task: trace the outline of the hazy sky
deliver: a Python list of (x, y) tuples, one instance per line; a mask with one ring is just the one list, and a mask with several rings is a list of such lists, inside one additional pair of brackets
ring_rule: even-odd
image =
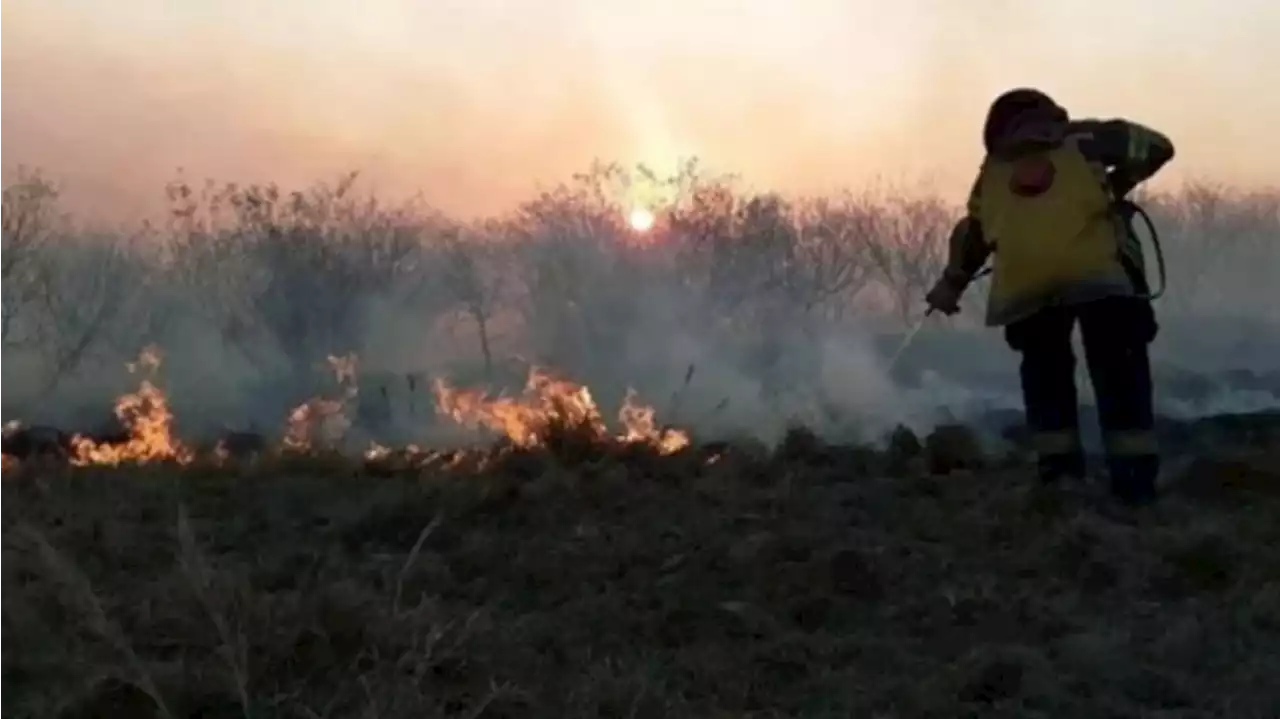
[(561, 180), (598, 157), (670, 168), (679, 155), (696, 155), (717, 168), (738, 172), (754, 185), (796, 190), (927, 179), (948, 195), (962, 193), (979, 157), (978, 125), (993, 94), (1013, 85), (1034, 84), (1051, 92), (1076, 115), (1127, 116), (1168, 132), (1179, 146), (1175, 176), (1199, 175), (1236, 183), (1280, 183), (1280, 20), (1280, 3), (1270, 0), (308, 0), (7, 0), (3, 4), (3, 163), (7, 176), (18, 163), (39, 166), (68, 185), (80, 207), (127, 213), (154, 205), (179, 166), (193, 179), (276, 180), (288, 186), (333, 177), (343, 169), (362, 169), (377, 186), (396, 194), (417, 190), (445, 209), (471, 213), (502, 209), (541, 182)]

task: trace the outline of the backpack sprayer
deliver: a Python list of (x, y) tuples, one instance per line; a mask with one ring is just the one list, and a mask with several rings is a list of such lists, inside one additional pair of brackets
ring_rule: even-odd
[[(1147, 299), (1153, 301), (1163, 295), (1167, 287), (1166, 265), (1156, 228), (1148, 213), (1138, 204), (1126, 198), (1122, 198), (1115, 203), (1115, 207), (1126, 220), (1127, 231), (1134, 237), (1131, 218), (1136, 216), (1141, 218), (1150, 235), (1150, 240), (1157, 263), (1157, 272), (1160, 283), (1157, 291), (1139, 295)], [(913, 342), (916, 336), (926, 323), (929, 316), (933, 314), (934, 308), (930, 307), (906, 334), (898, 348), (889, 359), (885, 372), (891, 372), (901, 357)], [(971, 282), (992, 273), (993, 267), (988, 265), (974, 274)]]

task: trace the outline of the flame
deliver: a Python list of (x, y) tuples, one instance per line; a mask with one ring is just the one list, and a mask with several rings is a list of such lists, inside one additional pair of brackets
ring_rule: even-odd
[(327, 363), (332, 370), (339, 385), (353, 389), (356, 385), (357, 355), (353, 352), (342, 356), (329, 355), (327, 358)]
[(231, 459), (231, 454), (227, 446), (225, 439), (219, 439), (215, 446), (212, 454), (215, 465), (220, 466), (224, 465)]
[(540, 445), (547, 434), (557, 426), (579, 428), (596, 437), (608, 437), (607, 429), (587, 388), (565, 380), (559, 380), (535, 368), (530, 373), (523, 398), (501, 397), (490, 399), (481, 391), (451, 389), (443, 380), (436, 379), (435, 388), (438, 409), (460, 424), (475, 428), (483, 427), (502, 434), (519, 447), (534, 447)]
[(291, 411), (288, 418), (285, 432), (282, 442), (286, 449), (305, 452), (318, 445), (333, 445), (342, 439), (352, 424), (346, 413), (346, 399), (333, 400), (317, 397), (308, 400)]
[(450, 469), (456, 468), (463, 462), (474, 457), (479, 463), (477, 467), (483, 465), (484, 457), (479, 453), (462, 450), (426, 450), (415, 444), (411, 443), (399, 448), (392, 448), (372, 441), (364, 453), (366, 464), (386, 470), (416, 470), (434, 466), (443, 466)]
[(342, 440), (352, 425), (348, 411), (350, 403), (358, 397), (358, 387), (356, 381), (357, 356), (353, 353), (342, 356), (329, 355), (326, 360), (343, 392), (339, 398), (313, 397), (295, 408), (289, 413), (282, 443), (285, 449), (300, 452), (307, 452), (318, 446), (333, 446)]
[[(591, 441), (607, 444), (645, 445), (664, 455), (676, 453), (691, 445), (688, 433), (659, 426), (653, 408), (639, 403), (635, 392), (629, 389), (617, 417), (623, 430), (618, 435), (611, 432), (587, 386), (532, 368), (522, 397), (489, 397), (482, 391), (452, 388), (441, 379), (434, 382), (438, 410), (462, 425), (493, 430), (507, 437), (516, 447), (543, 447), (558, 431), (567, 429)], [(76, 435), (71, 438), (71, 462), (76, 465), (118, 465), (128, 462), (144, 463), (160, 461), (192, 462), (195, 453), (173, 434), (173, 415), (166, 396), (148, 377), (143, 377), (136, 392), (123, 395), (115, 403), (114, 412), (130, 434), (124, 443), (97, 442), (91, 437)], [(326, 357), (342, 392), (336, 397), (316, 396), (290, 410), (282, 442), (283, 449), (306, 452), (318, 446), (334, 447), (344, 439), (352, 425), (349, 409), (358, 395), (356, 354)], [(426, 451), (414, 445), (394, 449), (372, 441), (363, 456), (369, 462), (414, 468), (441, 464), (447, 467), (483, 469), (493, 459), (484, 453), (457, 451)], [(131, 373), (152, 375), (160, 368), (162, 358), (159, 349), (149, 345), (134, 362), (125, 364)], [(210, 451), (212, 460), (221, 465), (232, 457), (223, 439)], [(4, 471), (20, 466), (15, 457), (4, 456)]]
[(601, 442), (640, 443), (652, 446), (663, 454), (671, 454), (689, 446), (689, 436), (682, 431), (658, 429), (653, 408), (637, 404), (634, 392), (629, 391), (619, 416), (625, 432), (617, 436), (611, 434), (588, 388), (572, 381), (556, 378), (535, 367), (530, 373), (523, 397), (489, 397), (481, 391), (456, 389), (439, 379), (434, 383), (438, 410), (460, 424), (474, 428), (485, 428), (502, 434), (518, 447), (535, 447), (543, 445), (547, 436), (558, 428), (571, 428)]
[[(114, 413), (129, 432), (130, 438), (124, 443), (99, 443), (88, 437), (77, 434), (71, 438), (72, 451), (71, 462), (76, 465), (117, 465), (128, 462), (144, 463), (171, 460), (186, 464), (193, 460), (193, 452), (173, 434), (173, 413), (169, 408), (166, 395), (149, 380), (144, 378), (136, 392), (123, 395), (116, 401)], [(152, 375), (160, 366), (161, 358), (158, 348), (152, 346), (144, 349), (137, 361), (125, 364), (131, 373), (145, 372)]]
[(159, 348), (154, 345), (148, 345), (142, 349), (137, 360), (126, 363), (126, 367), (131, 374), (135, 374), (140, 371), (144, 371), (149, 375), (153, 375), (158, 369), (162, 361), (162, 357)]
[(662, 455), (672, 454), (689, 446), (690, 438), (685, 431), (662, 428), (656, 423), (656, 411), (652, 406), (637, 404), (637, 394), (629, 388), (625, 396), (623, 404), (619, 412), (619, 419), (625, 430), (620, 441), (631, 443), (643, 443), (655, 446)]
[(406, 458), (420, 462), (443, 454), (442, 452), (425, 450), (416, 444), (410, 443), (398, 449), (389, 447), (370, 440), (370, 444), (364, 453), (364, 458), (368, 461), (375, 462), (384, 461), (394, 457)]
[(380, 444), (372, 440), (369, 447), (364, 454), (364, 458), (369, 461), (380, 461), (384, 460), (390, 456), (393, 451), (388, 447)]

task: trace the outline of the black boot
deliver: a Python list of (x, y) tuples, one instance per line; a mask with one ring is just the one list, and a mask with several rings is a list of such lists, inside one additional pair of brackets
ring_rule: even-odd
[(1159, 457), (1154, 455), (1115, 457), (1109, 459), (1111, 494), (1122, 503), (1129, 506), (1140, 506), (1152, 504), (1158, 497), (1156, 479), (1159, 472)]

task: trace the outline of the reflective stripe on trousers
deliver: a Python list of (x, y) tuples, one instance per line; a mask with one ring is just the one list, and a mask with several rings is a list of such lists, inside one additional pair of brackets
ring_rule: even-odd
[(1104, 442), (1107, 454), (1114, 457), (1133, 457), (1155, 455), (1160, 451), (1153, 431), (1147, 430), (1125, 430), (1123, 431), (1112, 431), (1104, 433)]
[(1078, 433), (1073, 430), (1035, 431), (1032, 436), (1032, 445), (1037, 454), (1041, 456), (1064, 455), (1079, 454), (1082, 450), (1082, 444)]

